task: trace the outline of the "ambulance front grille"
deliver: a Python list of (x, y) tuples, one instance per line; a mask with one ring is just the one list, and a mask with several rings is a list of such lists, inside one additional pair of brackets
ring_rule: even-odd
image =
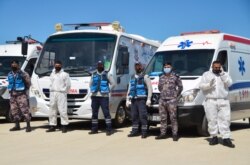
[[(86, 90), (88, 89), (79, 89), (79, 94), (67, 94), (67, 99), (71, 99), (69, 100), (76, 99), (82, 99), (86, 96), (88, 91)], [(50, 93), (49, 89), (43, 89), (43, 93), (48, 99), (50, 97)]]

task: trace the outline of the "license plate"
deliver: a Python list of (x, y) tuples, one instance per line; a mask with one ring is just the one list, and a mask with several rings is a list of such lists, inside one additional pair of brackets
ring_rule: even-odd
[(79, 94), (78, 90), (76, 89), (70, 89), (69, 92), (69, 94)]

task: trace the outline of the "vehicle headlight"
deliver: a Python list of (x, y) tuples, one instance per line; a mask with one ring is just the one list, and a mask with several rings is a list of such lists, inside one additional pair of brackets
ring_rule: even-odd
[(5, 86), (0, 86), (0, 95), (1, 95), (6, 91), (7, 87)]
[(39, 89), (38, 91), (35, 87), (31, 86), (30, 91), (36, 96), (40, 98), (41, 98), (41, 93), (40, 95)]
[(193, 90), (189, 90), (183, 93), (180, 98), (178, 102), (179, 103), (183, 104), (184, 103), (189, 103), (193, 102), (200, 90), (201, 89), (191, 89)]
[(152, 96), (151, 100), (152, 104), (152, 105), (157, 104), (159, 104), (160, 94), (158, 93), (153, 93)]

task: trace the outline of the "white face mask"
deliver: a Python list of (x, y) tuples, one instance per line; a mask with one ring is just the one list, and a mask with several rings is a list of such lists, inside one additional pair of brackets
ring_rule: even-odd
[(168, 74), (169, 73), (171, 72), (171, 68), (164, 68), (164, 73)]

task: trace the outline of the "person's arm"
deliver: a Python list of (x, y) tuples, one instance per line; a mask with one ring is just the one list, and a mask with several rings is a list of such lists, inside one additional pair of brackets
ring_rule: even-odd
[(69, 91), (71, 87), (71, 83), (70, 78), (68, 73), (66, 73), (66, 87), (67, 93)]
[(231, 86), (232, 84), (232, 80), (228, 73), (224, 72), (221, 72), (220, 75), (221, 79), (227, 87)]
[(127, 92), (126, 102), (126, 106), (129, 107), (131, 104), (131, 98), (129, 97), (130, 87), (131, 89), (131, 84), (130, 83), (131, 79), (130, 78)]
[(177, 79), (177, 88), (178, 86), (177, 93), (177, 97), (180, 95), (183, 89), (183, 86), (181, 78), (178, 76)]
[(110, 90), (113, 90), (115, 88), (116, 84), (113, 78), (112, 74), (109, 74), (108, 78), (110, 86)]
[(152, 90), (153, 92), (152, 87), (151, 81), (148, 75), (145, 75), (144, 77), (144, 81), (147, 86), (147, 94), (148, 92), (147, 100), (151, 100), (152, 94)]
[(28, 73), (23, 71), (23, 77), (26, 88), (29, 89), (31, 85), (31, 79)]
[(93, 80), (93, 73), (90, 79), (89, 86), (90, 87), (91, 87)]
[(162, 77), (163, 76), (159, 77), (158, 88), (159, 91), (161, 92), (163, 89), (163, 84)]
[(215, 86), (215, 79), (214, 78), (210, 80), (212, 81), (208, 81), (208, 75), (206, 71), (202, 76), (201, 79), (199, 86), (200, 89), (204, 91), (208, 90)]

